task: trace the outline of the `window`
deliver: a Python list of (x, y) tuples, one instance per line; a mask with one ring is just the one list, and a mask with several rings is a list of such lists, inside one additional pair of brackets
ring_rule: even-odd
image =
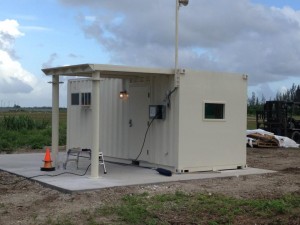
[(87, 93), (81, 93), (81, 105), (86, 106), (91, 105), (91, 93), (89, 92)]
[(79, 93), (72, 93), (71, 96), (71, 105), (79, 105)]
[(225, 119), (225, 104), (223, 103), (205, 103), (205, 115), (204, 119), (216, 119), (221, 120)]

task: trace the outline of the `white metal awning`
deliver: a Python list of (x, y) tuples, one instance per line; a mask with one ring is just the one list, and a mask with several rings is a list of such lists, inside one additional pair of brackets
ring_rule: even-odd
[(149, 68), (131, 67), (115, 65), (95, 64), (80, 64), (78, 65), (64, 66), (60, 67), (46, 68), (41, 70), (47, 75), (52, 75), (71, 76), (75, 76), (92, 77), (92, 74), (97, 71), (100, 72), (100, 78), (132, 78), (150, 76), (167, 76), (174, 75), (174, 69), (167, 69)]

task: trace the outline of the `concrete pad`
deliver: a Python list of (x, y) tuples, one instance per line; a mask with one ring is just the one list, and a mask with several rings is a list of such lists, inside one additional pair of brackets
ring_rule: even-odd
[[(248, 168), (236, 170), (230, 170), (214, 172), (202, 172), (196, 173), (174, 174), (170, 177), (160, 175), (156, 170), (129, 165), (106, 162), (107, 174), (103, 174), (103, 169), (100, 164), (99, 167), (101, 177), (97, 178), (90, 178), (90, 169), (87, 169), (91, 161), (87, 158), (80, 158), (79, 163), (79, 169), (76, 169), (76, 162), (68, 162), (66, 171), (62, 167), (62, 162), (60, 163), (60, 167), (52, 172), (44, 172), (39, 170), (43, 165), (44, 153), (29, 153), (27, 154), (14, 154), (0, 155), (0, 170), (6, 171), (15, 174), (37, 181), (44, 185), (69, 193), (77, 191), (97, 190), (97, 189), (121, 186), (140, 185), (177, 181), (201, 179), (227, 177), (236, 177), (245, 175), (271, 173), (276, 171), (252, 168)], [(63, 161), (66, 157), (66, 153), (59, 153), (59, 159)], [(78, 176), (70, 173), (73, 173), (84, 176)], [(83, 175), (86, 171), (88, 172), (84, 175)]]

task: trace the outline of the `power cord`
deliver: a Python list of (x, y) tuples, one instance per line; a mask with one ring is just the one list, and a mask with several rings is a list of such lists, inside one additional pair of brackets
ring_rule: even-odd
[(167, 105), (169, 109), (171, 106), (171, 102), (170, 98), (172, 94), (176, 91), (178, 87), (175, 87), (167, 96)]
[(148, 132), (151, 125), (156, 118), (157, 117), (157, 113), (152, 119), (148, 125), (147, 129), (145, 133), (143, 141), (142, 146), (138, 155), (134, 161), (138, 161), (137, 160), (140, 156), (143, 150), (145, 143)]
[(65, 174), (69, 174), (79, 176), (85, 176), (88, 170), (91, 165), (90, 163), (89, 166), (88, 166), (83, 174), (79, 174), (70, 172), (65, 172), (57, 174), (45, 174), (28, 177), (26, 177), (20, 180), (13, 182), (8, 183), (4, 183), (0, 182), (1, 185), (13, 185), (29, 179), (33, 179), (34, 178), (46, 176), (50, 177), (54, 177), (59, 176)]
[[(151, 125), (158, 115), (156, 113), (155, 117), (153, 117), (149, 124), (145, 133), (144, 139), (142, 145), (142, 146), (138, 155), (134, 161), (137, 161), (141, 154), (143, 150), (146, 139), (149, 129)], [(177, 87), (175, 87), (167, 96), (167, 105), (169, 109), (171, 105), (171, 101), (170, 98), (173, 93), (177, 90)]]

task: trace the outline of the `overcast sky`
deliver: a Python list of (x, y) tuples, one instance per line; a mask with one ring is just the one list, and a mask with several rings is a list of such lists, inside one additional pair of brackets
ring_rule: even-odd
[[(11, 1), (0, 1), (0, 106), (12, 106), (16, 104), (23, 106), (51, 106), (51, 85), (47, 83), (52, 79), (41, 72), (41, 68), (86, 63), (117, 64), (133, 66), (174, 68), (175, 18), (175, 0), (42, 0), (9, 0)], [(293, 83), (300, 84), (300, 0), (190, 0), (189, 5), (180, 8), (179, 25), (179, 67), (193, 69), (232, 72), (249, 75), (248, 93), (255, 91), (259, 98), (263, 93), (267, 99), (272, 96), (278, 91), (291, 87)], [(61, 87), (61, 106), (66, 106), (66, 82)]]

